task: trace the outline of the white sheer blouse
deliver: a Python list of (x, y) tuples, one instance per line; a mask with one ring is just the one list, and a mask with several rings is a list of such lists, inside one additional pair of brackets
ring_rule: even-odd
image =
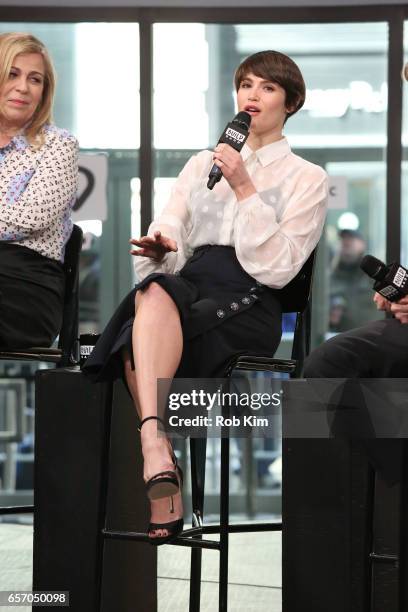
[(206, 244), (234, 246), (238, 260), (247, 273), (261, 283), (274, 288), (282, 288), (296, 275), (316, 245), (322, 232), (326, 213), (328, 191), (326, 174), (323, 169), (292, 153), (288, 141), (284, 138), (254, 152), (245, 144), (241, 152), (245, 165), (257, 192), (239, 203), (224, 177), (211, 192), (206, 185), (209, 171), (213, 163), (212, 152), (205, 150), (190, 158), (177, 179), (168, 202), (160, 215), (149, 227), (149, 235), (158, 230), (178, 243), (178, 253), (167, 253), (160, 263), (148, 258), (134, 257), (136, 272), (140, 280), (152, 272), (174, 273), (180, 270), (195, 248)]

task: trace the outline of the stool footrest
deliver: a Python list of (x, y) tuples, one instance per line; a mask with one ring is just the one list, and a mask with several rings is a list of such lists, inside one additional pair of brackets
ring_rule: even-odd
[[(231, 533), (273, 531), (282, 531), (282, 522), (253, 522), (251, 523), (236, 523), (228, 525), (228, 532)], [(210, 524), (199, 527), (193, 527), (193, 528), (184, 530), (181, 537), (193, 537), (202, 534), (215, 534), (220, 532), (220, 524)]]
[(297, 360), (289, 359), (281, 359), (258, 355), (240, 355), (229, 363), (226, 371), (226, 375), (229, 376), (233, 370), (248, 370), (263, 371), (263, 370), (275, 372), (293, 373), (297, 366)]
[(4, 350), (0, 350), (0, 359), (5, 360), (44, 361), (46, 362), (57, 363), (62, 359), (62, 352), (59, 348), (31, 347), (26, 349)]
[[(214, 549), (218, 549), (219, 551), (220, 546), (219, 542), (210, 540), (197, 539), (192, 537), (186, 537), (182, 534), (173, 541), (167, 544), (174, 545), (192, 547)], [(123, 540), (127, 540), (149, 542), (149, 539), (146, 533), (125, 531), (116, 531), (103, 529), (102, 532), (103, 536), (108, 539)]]
[(124, 540), (129, 540), (149, 542), (149, 539), (146, 533), (139, 532), (121, 531), (103, 529), (102, 534), (105, 538), (109, 539)]
[(34, 512), (34, 506), (32, 505), (26, 505), (22, 506), (10, 506), (0, 507), (0, 516), (3, 515), (13, 514), (32, 513)]
[(395, 563), (398, 563), (399, 559), (399, 556), (395, 555), (384, 554), (376, 553), (370, 553), (369, 556), (370, 561), (373, 562)]

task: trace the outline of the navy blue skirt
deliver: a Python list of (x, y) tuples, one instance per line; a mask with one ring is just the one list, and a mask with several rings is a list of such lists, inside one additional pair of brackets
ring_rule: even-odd
[(61, 263), (46, 257), (27, 247), (0, 240), (0, 348), (9, 349), (50, 346), (61, 328), (65, 283), (65, 279), (63, 267)]
[(112, 380), (123, 376), (122, 352), (125, 347), (132, 357), (132, 333), (136, 292), (143, 289), (152, 282), (158, 283), (172, 298), (179, 311), (183, 333), (183, 351), (176, 377), (208, 377), (221, 376), (230, 359), (238, 354), (261, 354), (273, 356), (279, 344), (281, 336), (281, 307), (276, 292), (255, 281), (241, 266), (232, 247), (207, 245), (196, 249), (178, 274), (154, 273), (147, 276), (126, 296), (113, 315), (82, 370), (94, 381)]

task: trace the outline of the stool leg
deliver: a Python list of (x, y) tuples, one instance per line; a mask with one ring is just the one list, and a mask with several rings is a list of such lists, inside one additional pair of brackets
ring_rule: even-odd
[[(206, 454), (207, 439), (203, 438), (198, 439), (190, 438), (190, 445), (191, 473), (192, 498), (193, 518), (193, 528), (202, 525), (204, 498)], [(190, 584), (190, 595), (189, 612), (200, 612), (201, 579), (202, 553), (202, 548), (191, 548), (191, 555)]]
[(401, 497), (400, 502), (401, 506), (400, 527), (400, 548), (399, 552), (400, 562), (399, 580), (400, 592), (400, 611), (402, 612), (407, 609), (408, 603), (408, 532), (407, 528), (408, 518), (408, 475), (407, 471), (408, 451), (408, 444), (406, 439), (402, 441), (401, 491)]
[(220, 555), (219, 578), (219, 612), (227, 612), (228, 586), (228, 557), (229, 535), (229, 464), (230, 442), (229, 437), (221, 438), (221, 475), (220, 498)]

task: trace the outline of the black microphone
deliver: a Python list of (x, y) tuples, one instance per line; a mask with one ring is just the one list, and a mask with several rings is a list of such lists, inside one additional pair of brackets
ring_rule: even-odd
[[(248, 131), (251, 123), (251, 117), (249, 113), (243, 111), (238, 113), (230, 123), (228, 123), (221, 136), (217, 144), (226, 143), (233, 147), (236, 151), (240, 152), (244, 144), (248, 137), (249, 133)], [(212, 167), (208, 179), (207, 186), (211, 191), (215, 184), (220, 181), (222, 175), (222, 171), (215, 163)]]
[(391, 302), (396, 302), (408, 294), (408, 270), (396, 262), (387, 265), (371, 255), (366, 255), (362, 260), (360, 266), (363, 271), (369, 276), (375, 280), (373, 289)]

